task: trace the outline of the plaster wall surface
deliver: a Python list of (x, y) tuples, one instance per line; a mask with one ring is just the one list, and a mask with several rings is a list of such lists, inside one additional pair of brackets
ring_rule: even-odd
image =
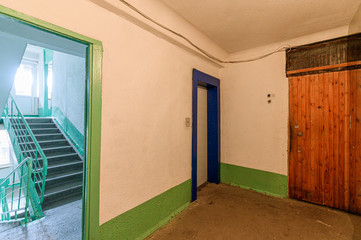
[(215, 0), (204, 0), (200, 1), (188, 0), (159, 0), (165, 3), (203, 32), (230, 53), (265, 45), (326, 30), (331, 29), (349, 24), (360, 4), (360, 0), (339, 0), (335, 1), (325, 0), (317, 0), (313, 1), (303, 0), (282, 0), (266, 1), (232, 0), (223, 1)]
[[(287, 175), (288, 171), (288, 83), (285, 70), (285, 52), (280, 52), (263, 59), (247, 63), (229, 64), (224, 68), (220, 70), (221, 86), (221, 162), (266, 171)], [(348, 35), (348, 26), (342, 27), (297, 38), (282, 42), (232, 54), (228, 59), (247, 59), (267, 53), (275, 49), (284, 44), (289, 44), (295, 46), (338, 37)], [(269, 93), (272, 97), (266, 97)], [(267, 102), (271, 99), (271, 103)]]
[[(5, 6), (98, 40), (102, 41), (104, 49), (102, 92), (102, 129), (100, 183), (100, 224), (104, 223), (113, 218), (171, 188), (191, 178), (191, 129), (185, 126), (185, 117), (192, 117), (192, 69), (196, 68), (218, 78), (219, 66), (162, 37), (132, 23), (128, 19), (109, 11), (90, 1), (81, 0), (77, 1), (66, 0), (62, 1), (22, 0), (17, 1), (5, 0), (1, 4)], [(170, 14), (165, 17), (176, 27), (181, 26), (185, 28), (185, 21), (181, 21)], [(209, 46), (214, 46), (212, 42), (194, 33), (195, 40), (208, 42)], [(156, 13), (163, 13), (167, 9), (162, 9)]]
[(56, 51), (53, 51), (53, 75), (52, 108), (58, 108), (64, 115), (77, 129), (82, 134), (84, 134), (84, 114), (86, 75), (86, 62), (84, 57), (80, 57)]
[(12, 88), (17, 70), (20, 65), (21, 61), (27, 45), (26, 41), (14, 37), (10, 35), (4, 33), (0, 33), (0, 83), (0, 115), (3, 113), (6, 102), (8, 100), (10, 92)]
[(361, 5), (360, 5), (357, 10), (349, 26), (349, 34), (355, 34), (361, 32)]

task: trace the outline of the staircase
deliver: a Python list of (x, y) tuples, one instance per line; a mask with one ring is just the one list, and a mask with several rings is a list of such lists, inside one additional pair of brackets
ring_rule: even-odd
[[(25, 119), (44, 153), (48, 162), (47, 175), (45, 183), (44, 201), (43, 199), (42, 209), (45, 210), (71, 202), (82, 198), (83, 168), (83, 162), (81, 157), (70, 143), (67, 138), (55, 123), (52, 118), (25, 118)], [(20, 148), (24, 151), (24, 143), (20, 143)], [(42, 163), (41, 156), (37, 155), (41, 165)], [(30, 135), (28, 140), (31, 141)]]

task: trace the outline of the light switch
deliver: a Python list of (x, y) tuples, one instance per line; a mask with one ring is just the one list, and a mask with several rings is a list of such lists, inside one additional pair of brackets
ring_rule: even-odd
[(185, 123), (186, 127), (191, 127), (191, 118), (190, 117), (186, 117), (185, 119)]

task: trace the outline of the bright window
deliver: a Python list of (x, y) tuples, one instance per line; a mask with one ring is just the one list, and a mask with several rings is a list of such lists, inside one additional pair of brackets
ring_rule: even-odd
[[(4, 128), (3, 130), (3, 126), (0, 125), (0, 166), (2, 165), (6, 165), (10, 164), (10, 147), (7, 132)], [(1, 180), (1, 175), (0, 178)]]
[(15, 90), (15, 94), (17, 95), (30, 96), (32, 95), (33, 78), (33, 75), (32, 66), (30, 65), (21, 64), (17, 71), (15, 78), (15, 84), (14, 82)]

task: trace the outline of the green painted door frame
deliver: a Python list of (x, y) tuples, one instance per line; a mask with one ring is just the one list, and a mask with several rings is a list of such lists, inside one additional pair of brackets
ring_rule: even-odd
[(103, 50), (101, 42), (46, 22), (0, 5), (0, 14), (10, 17), (42, 30), (50, 32), (88, 45), (87, 64), (87, 80), (86, 98), (87, 106), (85, 110), (87, 135), (84, 153), (84, 170), (83, 193), (83, 239), (99, 239), (99, 193), (100, 171), (101, 121), (101, 103), (102, 98), (101, 94), (102, 80), (102, 62)]

